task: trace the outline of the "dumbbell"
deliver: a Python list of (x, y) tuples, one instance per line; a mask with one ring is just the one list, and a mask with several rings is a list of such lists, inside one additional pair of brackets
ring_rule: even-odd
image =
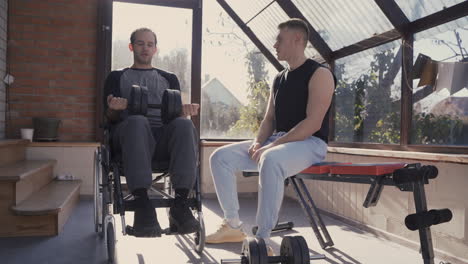
[(305, 240), (302, 236), (293, 236), (295, 237), (285, 236), (281, 242), (280, 256), (268, 256), (266, 245), (263, 239), (259, 238), (247, 238), (243, 241), (241, 257), (240, 259), (227, 259), (221, 260), (221, 264), (259, 264), (274, 263), (297, 264), (306, 264), (310, 263), (310, 260), (316, 260), (327, 258), (323, 254), (310, 256), (308, 246)]
[(148, 92), (147, 88), (136, 85), (132, 85), (130, 93), (130, 98), (128, 102), (128, 111), (130, 115), (142, 115), (152, 117), (147, 114), (149, 108), (161, 109), (161, 116), (163, 124), (167, 124), (174, 119), (181, 116), (182, 112), (182, 104), (180, 91), (177, 90), (167, 89), (163, 92), (162, 100), (162, 104), (148, 104)]

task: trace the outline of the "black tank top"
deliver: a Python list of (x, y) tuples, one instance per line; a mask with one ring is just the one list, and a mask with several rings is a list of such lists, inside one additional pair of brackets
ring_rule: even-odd
[[(288, 132), (300, 122), (306, 118), (306, 112), (308, 97), (314, 95), (309, 95), (308, 85), (311, 78), (316, 69), (324, 66), (313, 60), (307, 59), (301, 66), (291, 71), (287, 69), (284, 70), (277, 75), (274, 82), (274, 97), (275, 111), (276, 131), (279, 132), (283, 131)], [(330, 106), (323, 119), (321, 127), (314, 135), (328, 143), (329, 119)]]

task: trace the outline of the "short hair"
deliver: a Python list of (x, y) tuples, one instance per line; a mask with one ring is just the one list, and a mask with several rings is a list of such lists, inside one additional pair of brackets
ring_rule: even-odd
[(305, 45), (306, 44), (307, 44), (309, 37), (309, 29), (307, 24), (304, 20), (297, 18), (293, 18), (279, 24), (278, 27), (279, 30), (286, 28), (297, 30), (301, 32), (304, 38)]
[(130, 39), (131, 44), (135, 44), (136, 38), (136, 34), (142, 32), (149, 32), (153, 34), (155, 41), (155, 46), (157, 43), (157, 37), (155, 33), (150, 29), (148, 28), (143, 28), (145, 27), (137, 29), (136, 30), (132, 32)]

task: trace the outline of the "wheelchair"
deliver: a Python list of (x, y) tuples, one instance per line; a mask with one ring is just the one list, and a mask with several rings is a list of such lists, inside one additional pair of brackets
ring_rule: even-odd
[[(94, 158), (94, 212), (95, 232), (105, 241), (107, 249), (107, 254), (109, 263), (114, 263), (116, 255), (116, 228), (114, 215), (119, 214), (121, 218), (123, 236), (128, 235), (125, 222), (125, 211), (134, 211), (134, 199), (131, 193), (121, 184), (122, 170), (122, 163), (118, 154), (114, 153), (111, 148), (111, 139), (109, 125), (104, 128), (104, 143), (95, 151)], [(174, 191), (172, 187), (168, 170), (168, 163), (164, 164), (153, 164), (153, 175), (157, 174), (156, 178), (152, 180), (152, 186), (148, 191), (148, 195), (154, 208), (167, 208), (167, 214), (169, 214), (169, 208), (174, 204)], [(200, 223), (200, 230), (195, 233), (185, 235), (191, 237), (192, 247), (198, 254), (202, 254), (205, 244), (205, 236), (206, 236), (202, 210), (200, 179), (199, 170), (197, 170), (197, 176), (194, 186), (190, 192), (188, 198), (188, 204), (194, 216)], [(178, 233), (171, 231), (169, 227), (162, 231), (162, 235), (177, 235)]]

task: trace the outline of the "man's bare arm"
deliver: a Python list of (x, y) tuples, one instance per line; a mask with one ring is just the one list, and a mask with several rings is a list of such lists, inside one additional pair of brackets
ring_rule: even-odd
[(274, 121), (275, 117), (274, 116), (275, 112), (274, 107), (274, 92), (272, 87), (270, 90), (270, 94), (266, 112), (264, 117), (260, 125), (259, 130), (257, 136), (254, 143), (258, 143), (262, 144), (273, 134), (274, 128)]

